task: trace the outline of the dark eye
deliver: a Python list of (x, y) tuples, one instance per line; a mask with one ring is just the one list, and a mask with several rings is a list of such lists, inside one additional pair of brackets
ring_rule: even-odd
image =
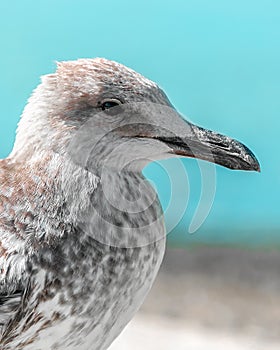
[(103, 101), (101, 104), (101, 109), (103, 110), (107, 110), (116, 106), (120, 105), (122, 103), (119, 100), (115, 99), (110, 99)]

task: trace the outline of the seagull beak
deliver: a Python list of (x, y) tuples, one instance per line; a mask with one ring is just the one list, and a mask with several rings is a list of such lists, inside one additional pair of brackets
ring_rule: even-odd
[[(135, 105), (127, 105), (126, 110), (127, 115), (124, 115), (124, 125), (118, 129), (120, 134), (125, 137), (144, 139), (150, 139), (158, 141), (165, 145), (163, 150), (158, 144), (158, 150), (159, 154), (167, 154), (185, 157), (190, 157), (205, 160), (232, 169), (252, 171), (260, 172), (260, 165), (257, 159), (250, 149), (240, 142), (229, 137), (197, 126), (184, 119), (173, 107), (158, 104), (138, 103)], [(126, 123), (128, 119), (131, 124)]]
[(260, 164), (250, 149), (240, 142), (226, 136), (220, 134), (197, 126), (186, 121), (187, 125), (188, 135), (184, 136), (159, 136), (154, 138), (166, 144), (170, 149), (169, 153), (185, 157), (190, 157), (205, 160), (232, 169), (252, 171), (256, 171), (260, 172)]

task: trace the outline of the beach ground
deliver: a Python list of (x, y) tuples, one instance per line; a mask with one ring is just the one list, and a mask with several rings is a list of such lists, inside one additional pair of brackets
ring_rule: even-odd
[(158, 277), (148, 297), (139, 311), (117, 340), (111, 345), (110, 350), (136, 350), (140, 349), (151, 350), (215, 350), (280, 350), (280, 255), (278, 251), (261, 251), (227, 248), (216, 248), (204, 247), (184, 250), (168, 249)]

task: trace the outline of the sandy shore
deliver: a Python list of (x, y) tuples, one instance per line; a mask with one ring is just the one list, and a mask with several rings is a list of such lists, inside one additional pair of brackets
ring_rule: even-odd
[(146, 301), (134, 319), (110, 348), (110, 350), (142, 349), (181, 350), (229, 350), (233, 349), (242, 350), (280, 350), (280, 253), (276, 251), (265, 252), (223, 248), (197, 248), (190, 250), (181, 250), (169, 249), (164, 260), (159, 276)]
[(185, 326), (181, 323), (163, 318), (149, 317), (142, 315), (137, 315), (121, 335), (110, 348), (110, 350), (138, 350), (142, 349), (149, 350), (234, 350), (279, 350), (280, 347), (278, 343), (248, 337), (233, 333), (227, 333), (222, 331), (206, 329), (201, 329), (189, 326)]

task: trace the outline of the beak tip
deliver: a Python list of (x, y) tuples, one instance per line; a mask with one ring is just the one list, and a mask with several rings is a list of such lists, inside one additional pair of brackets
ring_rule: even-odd
[(261, 168), (259, 163), (257, 163), (254, 170), (259, 173), (261, 173)]
[(261, 172), (261, 169), (260, 164), (257, 158), (253, 152), (246, 146), (245, 145), (240, 143), (240, 144), (243, 148), (243, 150), (241, 153), (241, 157), (245, 163), (247, 163), (246, 165), (243, 163), (245, 165), (245, 169), (243, 170), (255, 171), (259, 173)]
[(243, 170), (254, 171), (259, 173), (261, 172), (261, 168), (259, 163), (257, 159), (254, 157), (250, 163), (247, 163), (247, 167), (246, 165), (244, 169), (241, 170)]
[(255, 155), (251, 152), (251, 167), (250, 167), (251, 169), (249, 170), (255, 171), (259, 173), (261, 172), (261, 169), (260, 164)]

